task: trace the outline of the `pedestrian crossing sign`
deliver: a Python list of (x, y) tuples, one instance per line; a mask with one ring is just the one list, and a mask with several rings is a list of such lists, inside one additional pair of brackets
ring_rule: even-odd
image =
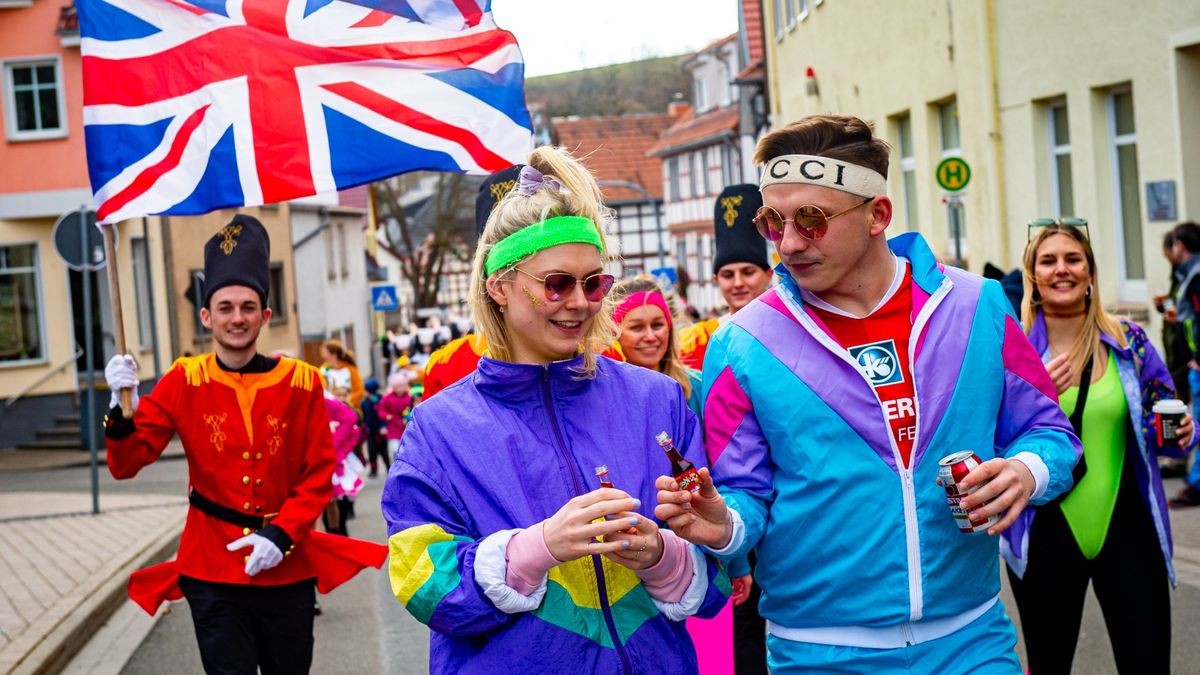
[(373, 311), (394, 311), (399, 309), (398, 299), (395, 285), (379, 285), (371, 287), (371, 302)]

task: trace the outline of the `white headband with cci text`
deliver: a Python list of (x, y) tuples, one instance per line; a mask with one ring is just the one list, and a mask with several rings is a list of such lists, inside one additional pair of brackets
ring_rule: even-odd
[(778, 156), (767, 161), (760, 183), (760, 188), (779, 183), (802, 183), (826, 187), (850, 193), (865, 198), (871, 198), (886, 193), (886, 179), (882, 174), (869, 168), (825, 157), (796, 154)]

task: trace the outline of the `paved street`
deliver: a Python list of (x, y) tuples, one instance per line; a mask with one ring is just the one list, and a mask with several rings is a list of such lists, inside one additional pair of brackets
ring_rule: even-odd
[[(415, 622), (391, 596), (385, 571), (368, 570), (330, 595), (320, 597), (324, 614), (316, 619), (316, 650), (313, 673), (409, 674), (427, 672), (427, 629)], [(126, 600), (107, 625), (97, 628), (96, 636), (64, 671), (73, 674), (96, 673), (159, 674), (167, 663), (171, 673), (202, 673), (186, 604), (178, 604), (153, 620)], [(87, 467), (0, 472), (0, 537), (4, 537), (4, 560), (11, 558), (20, 543), (8, 540), (17, 526), (29, 537), (41, 527), (61, 535), (73, 520), (90, 517), (71, 513), (91, 507)], [(1200, 655), (1200, 513), (1199, 509), (1172, 513), (1176, 535), (1179, 588), (1172, 593), (1173, 631), (1173, 672), (1191, 672)], [(133, 481), (115, 482), (102, 470), (101, 504), (107, 518), (133, 529), (155, 509), (180, 509), (186, 482), (184, 462), (177, 459), (165, 459), (147, 468)], [(1075, 673), (1114, 673), (1102, 616), (1090, 595), (1076, 659)], [(368, 481), (357, 505), (357, 517), (349, 523), (353, 536), (383, 541), (386, 531), (377, 506), (383, 480)], [(66, 584), (55, 573), (69, 567), (52, 547), (37, 552), (40, 577), (29, 584)], [(112, 526), (89, 520), (95, 538), (81, 547), (99, 561), (115, 558), (104, 538), (119, 539)], [(22, 631), (12, 629), (14, 619), (0, 611), (5, 633), (0, 636), (0, 655), (13, 648)], [(40, 495), (37, 502), (49, 517), (24, 519), (15, 512), (27, 508), (32, 495)], [(10, 581), (0, 601), (14, 604)], [(74, 552), (65, 561), (88, 560), (87, 553)], [(1179, 479), (1168, 481), (1169, 494), (1179, 487)], [(70, 595), (65, 585), (59, 595)]]

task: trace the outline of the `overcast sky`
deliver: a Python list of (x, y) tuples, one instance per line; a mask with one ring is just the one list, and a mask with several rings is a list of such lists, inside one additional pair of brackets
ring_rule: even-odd
[(493, 15), (498, 26), (513, 33), (519, 42), (526, 64), (526, 76), (530, 77), (690, 52), (737, 31), (737, 0), (559, 0), (553, 3), (542, 0), (492, 0)]

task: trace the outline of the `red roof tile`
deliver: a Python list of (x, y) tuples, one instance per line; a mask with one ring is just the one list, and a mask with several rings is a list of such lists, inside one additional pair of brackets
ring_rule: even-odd
[[(600, 180), (628, 181), (639, 184), (653, 197), (661, 200), (663, 189), (661, 158), (648, 156), (647, 151), (658, 139), (661, 133), (677, 118), (664, 113), (640, 113), (625, 115), (553, 118), (551, 125), (555, 143), (567, 149), (582, 160), (584, 164)], [(602, 189), (605, 202), (640, 201), (645, 198), (634, 189), (609, 187)]]
[(760, 0), (742, 0), (742, 9), (744, 21), (745, 38), (749, 51), (749, 60), (751, 65), (760, 64), (764, 59), (763, 28), (762, 21), (761, 4)]
[(658, 142), (647, 153), (657, 157), (672, 154), (698, 142), (723, 135), (732, 135), (736, 133), (739, 121), (739, 109), (735, 104), (710, 111), (697, 117), (689, 112), (662, 134)]

